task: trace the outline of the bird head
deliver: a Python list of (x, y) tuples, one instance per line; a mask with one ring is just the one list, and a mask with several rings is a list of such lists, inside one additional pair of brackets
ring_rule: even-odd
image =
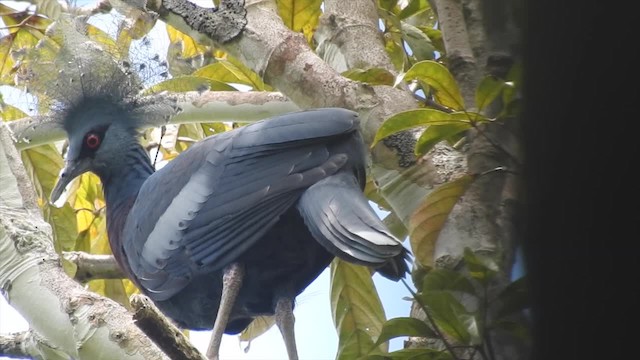
[(68, 136), (68, 146), (65, 158), (65, 165), (51, 194), (50, 201), (55, 202), (62, 194), (72, 180), (88, 171), (95, 173), (103, 179), (108, 178), (117, 170), (119, 165), (125, 163), (127, 154), (138, 145), (138, 133), (136, 120), (131, 117), (131, 110), (118, 103), (104, 103), (98, 99), (86, 98), (63, 117), (65, 130)]
[[(140, 147), (138, 140), (139, 130), (149, 126), (162, 124), (179, 111), (174, 97), (163, 94), (148, 94), (144, 92), (143, 80), (128, 58), (116, 58), (117, 54), (128, 54), (129, 52), (105, 51), (104, 45), (93, 40), (88, 36), (86, 25), (73, 18), (60, 17), (47, 31), (47, 35), (24, 60), (30, 62), (29, 73), (22, 74), (27, 89), (38, 96), (39, 105), (50, 110), (48, 115), (56, 125), (64, 129), (68, 138), (68, 145), (65, 157), (65, 164), (49, 200), (55, 202), (73, 179), (88, 171), (94, 172), (103, 179), (111, 175), (124, 160), (133, 147)], [(157, 65), (145, 67), (163, 68), (159, 59)]]

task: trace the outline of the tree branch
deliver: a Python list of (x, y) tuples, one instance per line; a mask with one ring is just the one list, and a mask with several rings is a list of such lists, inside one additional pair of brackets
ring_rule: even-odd
[(62, 255), (64, 259), (74, 264), (77, 269), (74, 278), (77, 282), (84, 283), (96, 279), (125, 279), (126, 275), (122, 271), (112, 255), (105, 255), (91, 254), (84, 252), (74, 251), (72, 252), (64, 252)]
[(0, 334), (0, 356), (12, 357), (19, 358), (31, 358), (25, 347), (28, 342), (29, 332), (22, 332), (20, 333)]
[(447, 55), (448, 67), (458, 84), (465, 102), (465, 108), (471, 111), (475, 106), (475, 92), (479, 77), (475, 56), (472, 50), (466, 25), (461, 0), (433, 0), (437, 12), (438, 22), (442, 31), (443, 40)]
[(26, 358), (33, 359), (31, 358), (62, 359), (66, 359), (65, 355), (58, 351), (49, 344), (33, 330), (27, 330), (29, 331), (5, 334), (0, 334), (0, 356), (5, 356), (11, 358), (17, 358), (22, 359)]
[[(219, 7), (213, 9), (200, 7), (189, 1), (173, 0), (155, 0), (156, 6), (166, 10), (165, 16), (172, 14), (176, 15), (177, 19), (182, 19), (188, 27), (216, 42), (221, 44), (230, 41), (240, 33), (246, 24), (246, 11), (244, 7), (244, 0), (225, 0), (221, 1)], [(156, 5), (159, 3), (163, 4), (160, 6)]]
[[(168, 123), (184, 123), (230, 121), (238, 121), (249, 122), (284, 113), (299, 110), (297, 106), (283, 95), (277, 92), (247, 92), (225, 91), (207, 91), (200, 93), (196, 91), (176, 94), (177, 104), (183, 111), (171, 119)], [(19, 151), (39, 145), (65, 139), (63, 128), (57, 124), (53, 123), (51, 119), (45, 116), (37, 116), (7, 123), (14, 137), (14, 142)], [(158, 118), (156, 124), (148, 124), (158, 126), (166, 125), (164, 119)]]
[(173, 360), (207, 360), (191, 343), (176, 326), (169, 322), (165, 316), (157, 309), (150, 299), (143, 295), (135, 294), (130, 299), (134, 313), (133, 318), (137, 326), (143, 331)]
[[(395, 75), (397, 73), (385, 49), (378, 22), (379, 18), (375, 1), (361, 0), (342, 1), (338, 0), (328, 0), (324, 2), (325, 12), (320, 18), (320, 22), (315, 37), (319, 45), (317, 51), (320, 56), (335, 69), (339, 72), (355, 68), (365, 69), (374, 68), (383, 68)], [(330, 47), (338, 51), (329, 51)]]

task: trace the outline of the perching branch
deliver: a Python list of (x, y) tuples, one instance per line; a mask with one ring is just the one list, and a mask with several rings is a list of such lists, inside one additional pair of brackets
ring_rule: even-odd
[[(283, 95), (277, 92), (247, 92), (225, 91), (207, 91), (200, 93), (196, 91), (176, 94), (177, 104), (183, 111), (171, 119), (169, 123), (191, 123), (202, 122), (235, 121), (249, 122), (284, 113), (299, 110), (297, 106)], [(56, 124), (52, 124), (50, 119), (45, 116), (37, 116), (23, 119), (7, 123), (14, 137), (16, 147), (21, 150), (64, 139), (65, 135), (62, 128)], [(157, 126), (167, 125), (163, 119), (158, 118)]]
[(122, 271), (112, 255), (107, 255), (91, 254), (84, 252), (75, 251), (71, 252), (64, 252), (62, 255), (64, 259), (74, 264), (77, 269), (73, 279), (81, 283), (96, 279), (122, 279), (126, 278), (125, 274)]
[(52, 347), (48, 342), (32, 330), (28, 330), (29, 331), (5, 334), (0, 334), (0, 356), (23, 359), (24, 358), (45, 358), (48, 360), (68, 359), (68, 356)]
[(25, 345), (29, 336), (29, 332), (19, 332), (21, 333), (0, 334), (0, 356), (14, 357), (19, 358), (30, 358), (30, 356), (26, 350)]
[(165, 316), (157, 309), (150, 299), (143, 295), (134, 294), (130, 300), (134, 313), (133, 318), (137, 326), (143, 331), (173, 360), (207, 360), (191, 343), (176, 326), (169, 322)]

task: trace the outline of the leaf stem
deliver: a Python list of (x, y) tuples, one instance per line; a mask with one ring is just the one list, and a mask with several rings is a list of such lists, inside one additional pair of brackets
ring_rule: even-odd
[(489, 137), (483, 129), (479, 126), (478, 126), (476, 122), (472, 121), (471, 124), (473, 128), (493, 146), (505, 155), (514, 162), (514, 164), (518, 166), (519, 168), (523, 166), (522, 165), (518, 158), (505, 149), (504, 147), (497, 143), (490, 137)]
[(447, 350), (450, 352), (454, 360), (461, 360), (456, 354), (452, 345), (448, 343), (444, 335), (438, 327), (426, 306), (417, 295), (406, 282), (404, 279), (401, 279), (402, 282), (418, 304), (419, 304), (425, 313), (427, 318), (435, 332), (439, 336)]

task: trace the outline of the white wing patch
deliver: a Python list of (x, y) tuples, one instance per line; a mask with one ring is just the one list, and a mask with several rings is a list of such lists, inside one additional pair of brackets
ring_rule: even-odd
[(202, 167), (200, 170), (193, 174), (187, 183), (172, 201), (165, 211), (159, 218), (155, 226), (149, 235), (143, 247), (141, 255), (145, 259), (150, 263), (161, 268), (164, 267), (165, 262), (163, 260), (168, 258), (171, 250), (177, 249), (180, 245), (180, 240), (182, 236), (182, 232), (186, 229), (201, 209), (206, 200), (212, 195), (213, 191), (212, 179), (205, 172)]

